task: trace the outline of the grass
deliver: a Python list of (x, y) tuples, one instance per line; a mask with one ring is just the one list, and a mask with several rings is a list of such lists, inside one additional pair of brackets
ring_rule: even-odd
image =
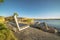
[(0, 40), (17, 40), (13, 34), (13, 32), (7, 28), (5, 24), (0, 23)]

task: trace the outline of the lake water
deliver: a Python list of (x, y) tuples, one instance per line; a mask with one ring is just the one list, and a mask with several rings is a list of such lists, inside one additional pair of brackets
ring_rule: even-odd
[(40, 19), (42, 20), (34, 20), (40, 22), (45, 22), (50, 26), (55, 27), (60, 29), (60, 20), (44, 20)]

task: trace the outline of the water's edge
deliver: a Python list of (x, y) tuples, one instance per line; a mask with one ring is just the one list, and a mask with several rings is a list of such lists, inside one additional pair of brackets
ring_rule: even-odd
[(43, 20), (39, 19), (41, 20), (35, 20), (35, 22), (46, 22), (49, 26), (58, 28), (60, 31), (60, 20)]

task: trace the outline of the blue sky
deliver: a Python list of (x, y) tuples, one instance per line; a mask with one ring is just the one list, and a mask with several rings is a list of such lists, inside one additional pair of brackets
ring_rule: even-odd
[(4, 3), (0, 3), (0, 15), (3, 16), (9, 16), (13, 15), (14, 12), (17, 12), (18, 13), (20, 17), (24, 17), (37, 18), (60, 18), (60, 0), (5, 0)]

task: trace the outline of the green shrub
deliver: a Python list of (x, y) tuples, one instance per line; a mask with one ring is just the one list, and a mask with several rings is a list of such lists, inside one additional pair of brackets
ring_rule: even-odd
[(0, 22), (0, 40), (17, 40), (13, 34), (13, 32), (7, 28), (5, 24), (1, 24)]

